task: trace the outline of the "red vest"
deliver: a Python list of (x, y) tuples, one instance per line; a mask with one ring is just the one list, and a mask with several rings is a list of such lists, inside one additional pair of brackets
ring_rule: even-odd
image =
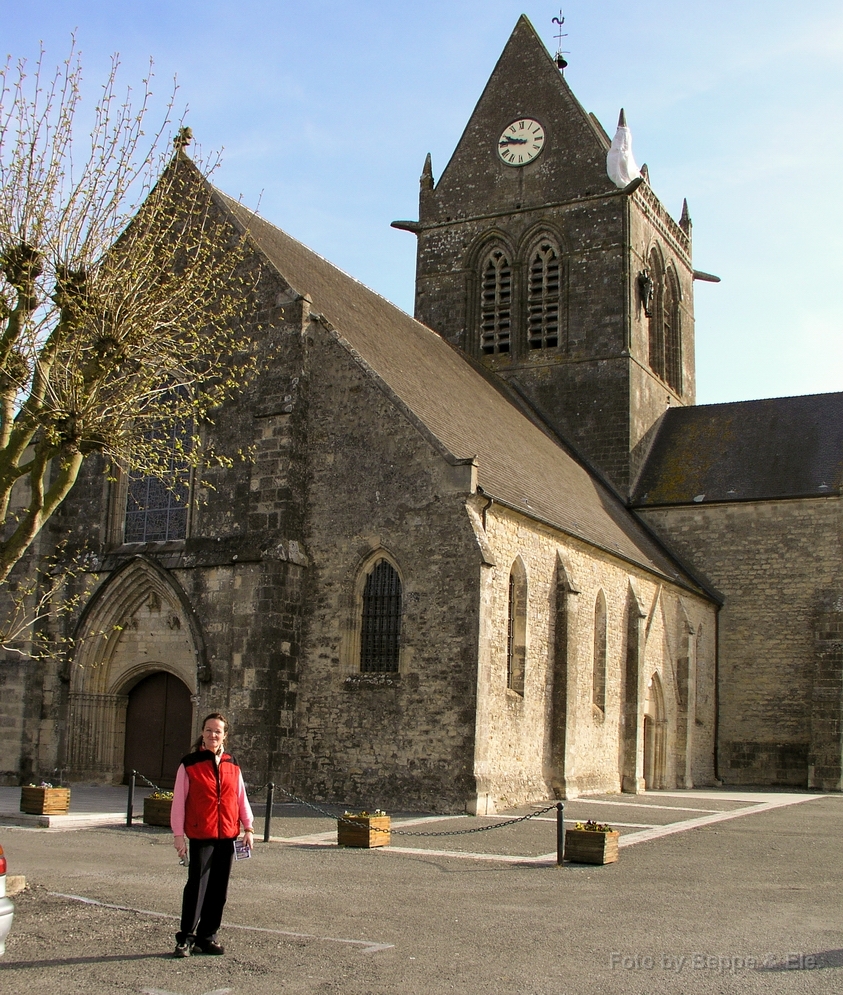
[(188, 838), (197, 840), (216, 839), (234, 839), (239, 836), (240, 825), (238, 793), (239, 789), (240, 769), (232, 755), (223, 753), (219, 765), (209, 750), (200, 750), (185, 757), (182, 761), (187, 773), (189, 783), (185, 811), (185, 834)]

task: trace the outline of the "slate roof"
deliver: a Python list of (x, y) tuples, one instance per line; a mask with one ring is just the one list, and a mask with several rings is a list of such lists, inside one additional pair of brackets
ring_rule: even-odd
[(829, 393), (670, 409), (665, 415), (636, 487), (632, 503), (636, 507), (749, 500), (770, 500), (840, 494), (843, 487), (843, 393)]
[(260, 251), (293, 290), (312, 299), (312, 310), (322, 314), (351, 353), (360, 359), (451, 456), (460, 460), (476, 458), (478, 483), (489, 497), (700, 593), (701, 588), (679, 567), (619, 499), (509, 401), (482, 371), (434, 332), (279, 229), (218, 191), (221, 201), (248, 232)]

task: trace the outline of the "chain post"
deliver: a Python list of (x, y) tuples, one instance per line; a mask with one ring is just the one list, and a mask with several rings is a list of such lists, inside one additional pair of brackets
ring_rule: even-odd
[(273, 782), (267, 784), (267, 791), (264, 834), (263, 841), (270, 842), (270, 833), (275, 786)]
[(557, 815), (557, 865), (562, 867), (564, 858), (564, 821), (563, 817), (564, 805), (561, 801), (556, 803)]
[(131, 772), (128, 790), (127, 808), (126, 815), (126, 826), (132, 827), (135, 785), (136, 785), (136, 771), (132, 770)]

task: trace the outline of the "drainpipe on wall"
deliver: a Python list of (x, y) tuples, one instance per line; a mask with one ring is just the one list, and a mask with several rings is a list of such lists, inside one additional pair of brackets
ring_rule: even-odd
[(482, 495), (487, 498), (487, 504), (481, 509), (481, 518), (484, 531), (486, 530), (487, 524), (487, 512), (494, 502), (492, 498), (487, 496), (483, 490), (479, 485), (477, 488), (477, 493)]

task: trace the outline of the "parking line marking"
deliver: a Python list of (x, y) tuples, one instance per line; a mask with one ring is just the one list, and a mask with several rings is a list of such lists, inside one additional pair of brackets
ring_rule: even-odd
[(612, 801), (600, 799), (578, 797), (570, 800), (567, 804), (572, 805), (576, 805), (582, 803), (598, 804), (602, 806), (610, 806), (633, 807), (652, 809), (660, 809), (679, 812), (686, 812), (709, 813), (720, 812), (723, 810), (713, 810), (705, 808), (691, 808), (667, 805), (651, 804), (643, 802)]
[[(621, 835), (619, 839), (619, 847), (625, 847), (747, 815), (758, 814), (780, 808), (824, 797), (823, 795), (784, 795), (777, 798), (736, 810), (711, 812), (693, 819), (689, 819), (661, 826), (652, 826), (635, 833)], [(547, 865), (556, 863), (556, 852), (551, 852), (534, 857), (503, 854), (497, 854), (396, 847), (391, 846), (379, 848), (379, 852), (387, 853), (391, 852), (419, 855), (431, 855), (517, 864), (530, 864)]]
[[(179, 993), (174, 993), (166, 990), (155, 988), (145, 988), (140, 990), (142, 995), (179, 995)], [(231, 988), (222, 988), (204, 993), (204, 995), (228, 995), (235, 990)]]
[[(394, 948), (395, 944), (366, 940), (360, 940), (332, 937), (306, 933), (242, 925), (226, 922), (222, 924), (225, 928), (265, 933), (299, 939), (306, 939), (357, 946), (361, 947), (363, 953), (374, 953)], [(179, 921), (179, 917), (174, 915), (105, 902), (77, 895), (49, 892), (51, 896), (60, 897), (90, 905), (171, 920)]]
[[(612, 820), (612, 827), (637, 828), (650, 828), (660, 824), (647, 823), (643, 824), (639, 823), (619, 822)], [(549, 822), (556, 823), (556, 818), (546, 817), (535, 817), (529, 821), (538, 822)], [(584, 820), (569, 818), (565, 818), (564, 823), (573, 825)]]
[(440, 850), (394, 846), (390, 844), (388, 847), (377, 848), (384, 854), (390, 853), (415, 855), (438, 856), (519, 864), (530, 863), (542, 860), (542, 858), (519, 855), (514, 855), (461, 851)]
[(823, 797), (819, 795), (785, 795), (780, 798), (759, 803), (736, 810), (716, 813), (652, 828), (621, 836), (619, 840), (619, 847), (629, 846), (696, 828), (749, 815), (758, 814), (779, 808), (793, 805)]

